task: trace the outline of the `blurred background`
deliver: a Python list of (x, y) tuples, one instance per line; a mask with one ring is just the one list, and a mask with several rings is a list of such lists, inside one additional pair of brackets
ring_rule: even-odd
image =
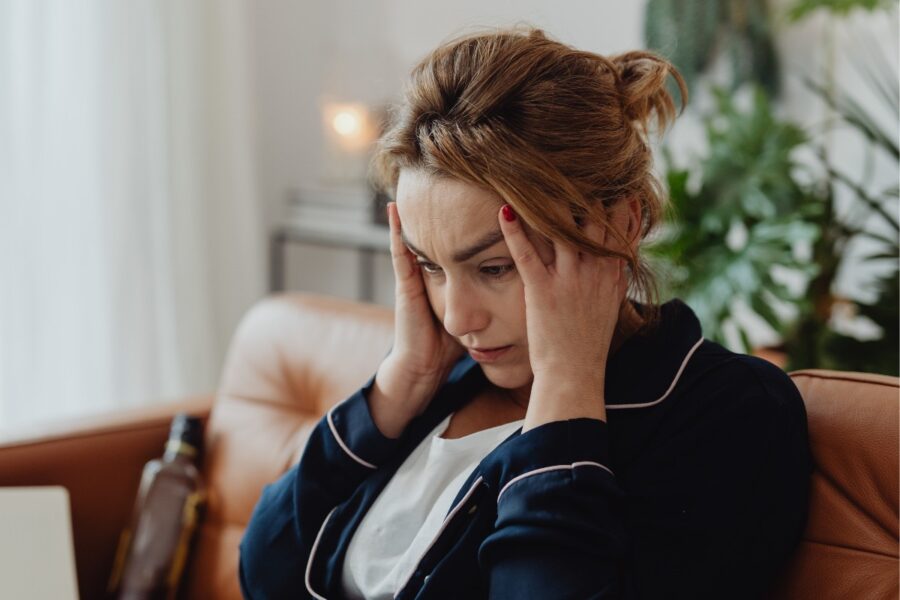
[(499, 0), (237, 1), (0, 0), (0, 430), (214, 391), (230, 338), (243, 314), (254, 302), (274, 291), (300, 290), (391, 305), (393, 285), (385, 228), (379, 223), (383, 202), (366, 184), (368, 152), (412, 65), (442, 41), (480, 27), (531, 24), (576, 47), (605, 54), (650, 47), (671, 58), (687, 77), (691, 93), (689, 108), (657, 149), (659, 175), (671, 189), (673, 212), (647, 249), (664, 280), (663, 298), (682, 297), (700, 315), (705, 335), (737, 351), (764, 353), (787, 369), (817, 367), (894, 374), (898, 373), (898, 118), (898, 4), (892, 0), (685, 0), (509, 2)]

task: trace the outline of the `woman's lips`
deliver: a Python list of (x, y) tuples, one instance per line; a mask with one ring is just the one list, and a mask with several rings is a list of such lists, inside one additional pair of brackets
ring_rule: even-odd
[(496, 360), (510, 349), (513, 346), (510, 345), (506, 346), (490, 349), (482, 349), (468, 348), (468, 351), (474, 360), (481, 363), (492, 362)]

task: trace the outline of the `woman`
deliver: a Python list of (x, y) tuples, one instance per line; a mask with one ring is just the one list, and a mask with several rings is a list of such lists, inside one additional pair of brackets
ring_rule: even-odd
[(653, 120), (664, 129), (676, 111), (664, 84), (671, 74), (685, 95), (682, 79), (668, 62), (650, 53), (634, 52), (609, 58), (572, 49), (535, 30), (504, 30), (465, 37), (440, 47), (415, 68), (401, 108), (378, 146), (374, 174), (397, 201), (388, 206), (396, 287), (395, 345), (366, 386), (330, 410), (313, 431), (299, 463), (263, 492), (241, 545), (241, 584), (247, 598), (582, 598), (757, 597), (766, 592), (798, 541), (805, 522), (810, 467), (805, 412), (799, 393), (784, 372), (759, 359), (733, 353), (703, 338), (696, 315), (677, 299), (658, 306), (651, 273), (640, 259), (639, 245), (657, 223), (665, 200), (652, 174), (647, 135)]

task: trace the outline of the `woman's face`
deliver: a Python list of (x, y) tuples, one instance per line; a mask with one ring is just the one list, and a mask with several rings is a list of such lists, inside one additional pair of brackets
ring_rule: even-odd
[[(532, 379), (526, 331), (523, 285), (499, 228), (497, 215), (503, 203), (495, 193), (458, 180), (432, 177), (419, 170), (403, 169), (399, 177), (396, 198), (404, 240), (418, 261), (431, 307), (447, 332), (468, 349), (490, 349), (508, 347), (495, 358), (469, 352), (481, 365), (488, 380), (501, 388), (514, 389), (529, 385)], [(544, 262), (548, 263), (552, 253), (548, 244), (536, 244)]]

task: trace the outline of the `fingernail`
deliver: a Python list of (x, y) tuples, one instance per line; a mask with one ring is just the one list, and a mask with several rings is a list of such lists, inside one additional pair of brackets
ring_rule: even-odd
[(516, 220), (516, 215), (514, 211), (510, 205), (505, 204), (501, 210), (503, 216), (506, 221), (511, 222)]

